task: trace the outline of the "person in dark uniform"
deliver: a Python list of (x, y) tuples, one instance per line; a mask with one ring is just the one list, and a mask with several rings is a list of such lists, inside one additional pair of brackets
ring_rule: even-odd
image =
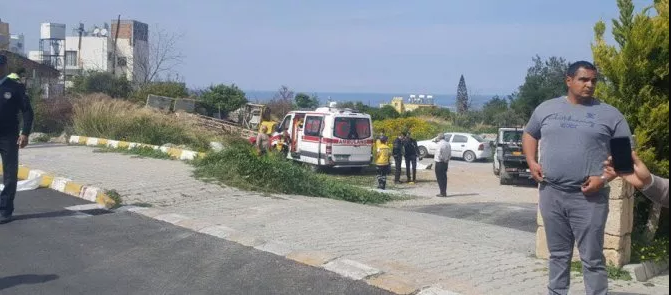
[(417, 141), (411, 137), (409, 132), (404, 132), (404, 155), (406, 167), (406, 172), (407, 180), (409, 184), (414, 184), (416, 181), (416, 176), (417, 158), (419, 153), (418, 148)]
[[(0, 225), (11, 221), (14, 208), (14, 199), (16, 194), (18, 177), (18, 160), (19, 148), (23, 148), (27, 146), (28, 142), (28, 137), (31, 131), (34, 113), (28, 97), (27, 98), (25, 86), (17, 81), (7, 77), (9, 73), (7, 56), (0, 54), (0, 154), (2, 161), (2, 170), (4, 187), (0, 194)], [(19, 121), (18, 116), (20, 112), (23, 120), (23, 127), (19, 134)]]
[(402, 134), (395, 139), (393, 143), (392, 154), (393, 157), (395, 162), (395, 166), (394, 183), (396, 184), (400, 183), (401, 168), (403, 157), (404, 135)]

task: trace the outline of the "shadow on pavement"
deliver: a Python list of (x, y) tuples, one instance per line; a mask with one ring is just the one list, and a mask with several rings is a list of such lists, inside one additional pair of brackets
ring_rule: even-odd
[(38, 213), (34, 213), (18, 215), (14, 216), (14, 221), (31, 219), (50, 218), (65, 217), (81, 215), (83, 214), (96, 216), (98, 215), (109, 214), (114, 212), (108, 210), (102, 209), (92, 209), (90, 210), (79, 210), (81, 211), (64, 210), (48, 212)]
[(63, 210), (59, 211), (54, 211), (50, 212), (36, 213), (17, 215), (14, 216), (14, 221), (31, 219), (48, 218), (50, 218), (72, 216), (76, 215), (77, 213), (76, 211), (66, 210)]
[(58, 279), (60, 277), (54, 274), (46, 275), (41, 275), (30, 274), (26, 275), (20, 275), (5, 277), (0, 278), (0, 290), (7, 289), (20, 285), (24, 285), (39, 284)]

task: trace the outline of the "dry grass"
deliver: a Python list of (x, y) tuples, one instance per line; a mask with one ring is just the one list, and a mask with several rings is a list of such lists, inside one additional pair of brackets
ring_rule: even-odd
[(215, 140), (215, 136), (211, 133), (196, 127), (173, 116), (164, 114), (126, 101), (114, 99), (101, 94), (95, 94), (81, 97), (74, 103), (73, 112), (73, 128), (75, 133), (80, 135), (130, 141), (158, 145), (169, 143), (177, 145), (182, 145), (188, 148), (203, 151), (208, 150), (210, 141)]

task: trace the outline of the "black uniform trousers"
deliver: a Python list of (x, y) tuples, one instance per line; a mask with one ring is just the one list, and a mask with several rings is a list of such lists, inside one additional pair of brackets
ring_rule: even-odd
[(406, 171), (407, 181), (410, 182), (415, 182), (416, 180), (417, 155), (411, 155), (409, 156), (405, 156)]
[(14, 210), (14, 201), (17, 189), (18, 165), (19, 148), (17, 142), (19, 136), (4, 135), (0, 135), (0, 154), (2, 161), (2, 170), (4, 187), (0, 194), (0, 215), (5, 216), (11, 216)]
[(403, 158), (402, 156), (394, 156), (395, 166), (394, 182), (400, 182), (401, 170), (401, 169)]

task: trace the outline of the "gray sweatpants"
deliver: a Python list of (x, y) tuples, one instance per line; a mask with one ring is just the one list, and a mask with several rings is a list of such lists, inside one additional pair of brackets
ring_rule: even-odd
[(588, 295), (606, 295), (608, 290), (608, 281), (603, 250), (605, 225), (609, 210), (608, 201), (609, 190), (605, 189), (595, 195), (587, 197), (581, 192), (564, 192), (545, 184), (541, 184), (540, 191), (539, 207), (544, 224), (550, 256), (549, 261), (549, 281), (548, 290), (551, 295), (567, 295), (570, 284), (570, 265), (573, 254), (573, 247), (576, 241), (582, 263), (586, 290)]

